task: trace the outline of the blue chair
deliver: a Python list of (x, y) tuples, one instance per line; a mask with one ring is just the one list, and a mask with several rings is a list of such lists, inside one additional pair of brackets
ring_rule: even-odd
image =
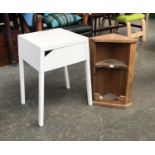
[[(51, 29), (51, 28), (47, 26), (47, 25), (43, 19), (44, 14), (30, 13), (26, 13), (22, 14), (19, 14), (20, 23), (21, 27), (22, 33), (27, 33), (36, 31), (40, 31), (44, 30)], [(80, 13), (82, 14), (77, 14), (82, 18), (81, 22), (70, 25), (65, 26), (61, 27), (60, 25), (59, 29), (60, 27), (62, 28), (79, 34), (90, 37), (91, 35), (92, 37), (92, 28), (89, 24), (88, 26), (88, 14), (84, 14)]]

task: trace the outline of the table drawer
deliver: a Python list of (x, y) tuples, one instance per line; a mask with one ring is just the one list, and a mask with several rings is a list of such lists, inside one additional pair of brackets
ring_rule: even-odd
[(64, 66), (69, 65), (80, 62), (86, 60), (87, 57), (89, 53), (88, 52), (87, 54), (88, 50), (86, 50), (86, 45), (85, 43), (81, 43), (83, 44), (74, 45), (58, 49), (53, 50), (46, 55), (45, 56), (45, 71), (47, 71), (53, 69), (59, 68)]

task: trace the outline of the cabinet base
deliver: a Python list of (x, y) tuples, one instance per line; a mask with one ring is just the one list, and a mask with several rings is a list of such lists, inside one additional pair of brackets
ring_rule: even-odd
[(132, 103), (130, 102), (126, 104), (122, 104), (116, 103), (118, 104), (114, 103), (109, 103), (111, 104), (104, 102), (93, 101), (94, 105), (103, 106), (113, 108), (117, 108), (126, 109), (130, 107), (131, 107)]

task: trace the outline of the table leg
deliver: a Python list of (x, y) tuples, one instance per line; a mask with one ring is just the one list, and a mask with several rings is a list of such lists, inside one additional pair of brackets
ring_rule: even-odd
[(39, 99), (38, 114), (38, 124), (40, 127), (44, 125), (44, 72), (39, 72)]
[(64, 68), (65, 80), (67, 90), (68, 89), (70, 89), (70, 83), (68, 69), (66, 65)]
[(87, 91), (88, 101), (88, 105), (92, 106), (90, 105), (94, 104), (92, 102), (92, 95), (91, 82), (91, 78), (90, 74), (91, 76), (90, 69), (90, 63), (89, 59), (85, 61), (85, 67), (86, 75), (86, 79)]
[(19, 67), (20, 81), (20, 86), (21, 100), (21, 104), (25, 104), (25, 86), (24, 73), (24, 63), (23, 59), (19, 58)]

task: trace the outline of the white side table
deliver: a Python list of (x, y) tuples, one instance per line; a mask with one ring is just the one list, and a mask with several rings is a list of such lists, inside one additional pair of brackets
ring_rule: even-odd
[(90, 64), (89, 47), (88, 38), (74, 33), (63, 29), (56, 29), (52, 30), (49, 30), (31, 33), (19, 35), (18, 38), (19, 63), (20, 75), (20, 83), (21, 99), (21, 103), (25, 105), (25, 92), (24, 69), (24, 63), (22, 62), (26, 61), (29, 64), (35, 69), (39, 72), (39, 95), (38, 118), (38, 122), (39, 126), (43, 126), (44, 124), (44, 74), (47, 70), (48, 71), (62, 67), (64, 67), (65, 75), (66, 86), (69, 90), (70, 86), (69, 77), (67, 67), (67, 65), (69, 65), (84, 61), (85, 61), (86, 78), (87, 88), (88, 101), (88, 105), (92, 105), (92, 96), (91, 85), (90, 68)]

